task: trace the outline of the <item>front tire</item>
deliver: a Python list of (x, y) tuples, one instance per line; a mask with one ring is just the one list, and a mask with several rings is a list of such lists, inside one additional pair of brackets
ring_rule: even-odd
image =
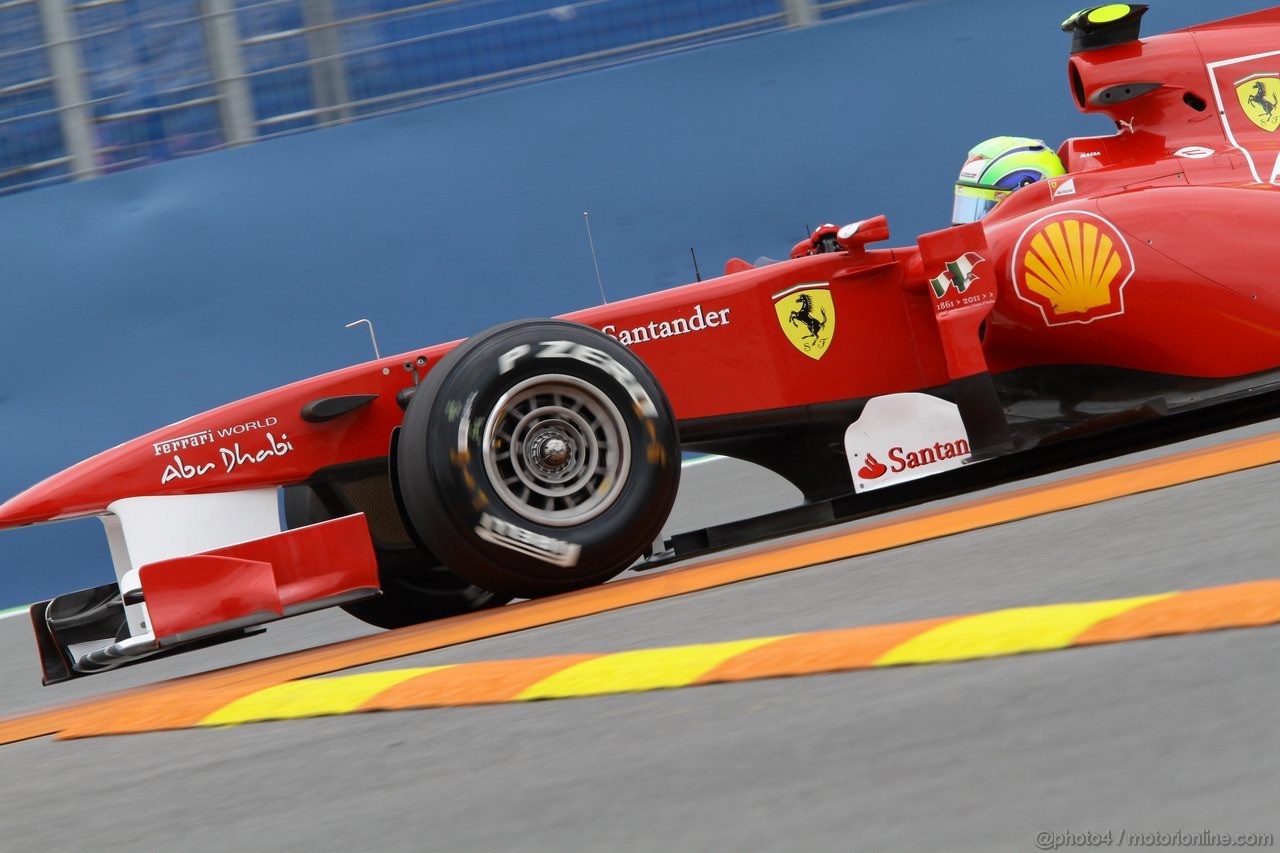
[(656, 540), (674, 502), (680, 471), (679, 441), (671, 408), (656, 380), (638, 358), (612, 339), (588, 327), (563, 321), (520, 321), (483, 332), (453, 350), (430, 373), (409, 404), (400, 435), (397, 470), (407, 520), (434, 554), (455, 572), (481, 588), (524, 598), (599, 584), (626, 569)]
[(360, 512), (366, 515), (377, 560), (381, 595), (342, 605), (342, 610), (369, 624), (388, 630), (491, 608), (508, 602), (510, 597), (479, 588), (446, 569), (438, 559), (415, 543), (404, 527), (393, 500), (389, 475), (384, 464), (381, 470), (359, 471), (337, 480), (326, 479), (286, 488), (284, 506), (287, 526), (292, 529)]

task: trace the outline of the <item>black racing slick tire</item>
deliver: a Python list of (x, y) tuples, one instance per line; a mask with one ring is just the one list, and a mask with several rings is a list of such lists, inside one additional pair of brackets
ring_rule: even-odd
[(481, 588), (521, 597), (535, 597), (599, 584), (625, 570), (655, 542), (674, 502), (680, 474), (679, 438), (670, 405), (655, 378), (638, 358), (607, 335), (575, 323), (551, 320), (513, 322), (481, 333), (452, 350), (428, 375), (409, 403), (399, 437), (397, 471), (404, 512), (421, 539), (451, 570)]
[(507, 603), (511, 597), (478, 588), (446, 570), (428, 555), (402, 551), (393, 553), (377, 552), (382, 595), (342, 605), (344, 611), (362, 621), (381, 628), (393, 629), (491, 608)]
[(378, 566), (381, 595), (342, 605), (343, 610), (362, 621), (381, 628), (392, 629), (490, 608), (507, 603), (511, 597), (479, 588), (446, 569), (437, 558), (416, 544), (404, 529), (391, 497), (390, 479), (384, 466), (381, 472), (362, 472), (357, 476), (286, 487), (284, 504), (286, 523), (290, 529), (326, 521), (356, 512), (364, 512), (368, 521)]

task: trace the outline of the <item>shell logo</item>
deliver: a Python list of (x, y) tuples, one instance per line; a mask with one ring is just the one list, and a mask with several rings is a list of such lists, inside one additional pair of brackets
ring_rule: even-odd
[(1089, 322), (1124, 313), (1123, 288), (1133, 274), (1135, 266), (1129, 245), (1115, 226), (1100, 216), (1082, 211), (1064, 211), (1036, 220), (1020, 237), (1014, 249), (1012, 278), (1019, 298), (1036, 306), (1049, 326)]

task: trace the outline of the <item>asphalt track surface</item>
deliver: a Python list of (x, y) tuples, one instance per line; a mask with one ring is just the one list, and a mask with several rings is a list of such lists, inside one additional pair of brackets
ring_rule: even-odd
[[(375, 713), (75, 740), (40, 738), (0, 746), (0, 849), (187, 850), (1036, 850), (1037, 833), (1280, 833), (1280, 627), (1268, 626), (972, 661), (519, 704)], [(354, 672), (587, 652), (600, 653), (882, 624), (1025, 606), (1119, 598), (1278, 578), (1280, 467), (1270, 465), (361, 667)], [(25, 619), (0, 620), (0, 714), (22, 712), (373, 633), (338, 611), (281, 622), (265, 635), (64, 685), (42, 689)], [(786, 505), (796, 498), (790, 487), (749, 465), (717, 460), (688, 469), (672, 528), (686, 529)], [(1048, 478), (1052, 480), (1280, 428), (1275, 422)]]

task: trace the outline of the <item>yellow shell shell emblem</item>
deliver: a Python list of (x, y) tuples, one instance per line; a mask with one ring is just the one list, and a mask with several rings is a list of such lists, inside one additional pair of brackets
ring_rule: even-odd
[(835, 332), (836, 311), (833, 300), (825, 282), (800, 285), (772, 296), (781, 329), (797, 350), (812, 359), (819, 360), (826, 354)]
[(1274, 75), (1268, 76), (1253, 76), (1237, 82), (1236, 91), (1240, 103), (1247, 117), (1261, 129), (1273, 132), (1280, 126), (1280, 80)]
[(1019, 297), (1039, 307), (1048, 326), (1091, 322), (1096, 319), (1123, 313), (1122, 289), (1134, 272), (1132, 254), (1125, 239), (1111, 223), (1096, 215), (1078, 211), (1069, 211), (1041, 219), (1025, 231), (1015, 247), (1013, 277)]

